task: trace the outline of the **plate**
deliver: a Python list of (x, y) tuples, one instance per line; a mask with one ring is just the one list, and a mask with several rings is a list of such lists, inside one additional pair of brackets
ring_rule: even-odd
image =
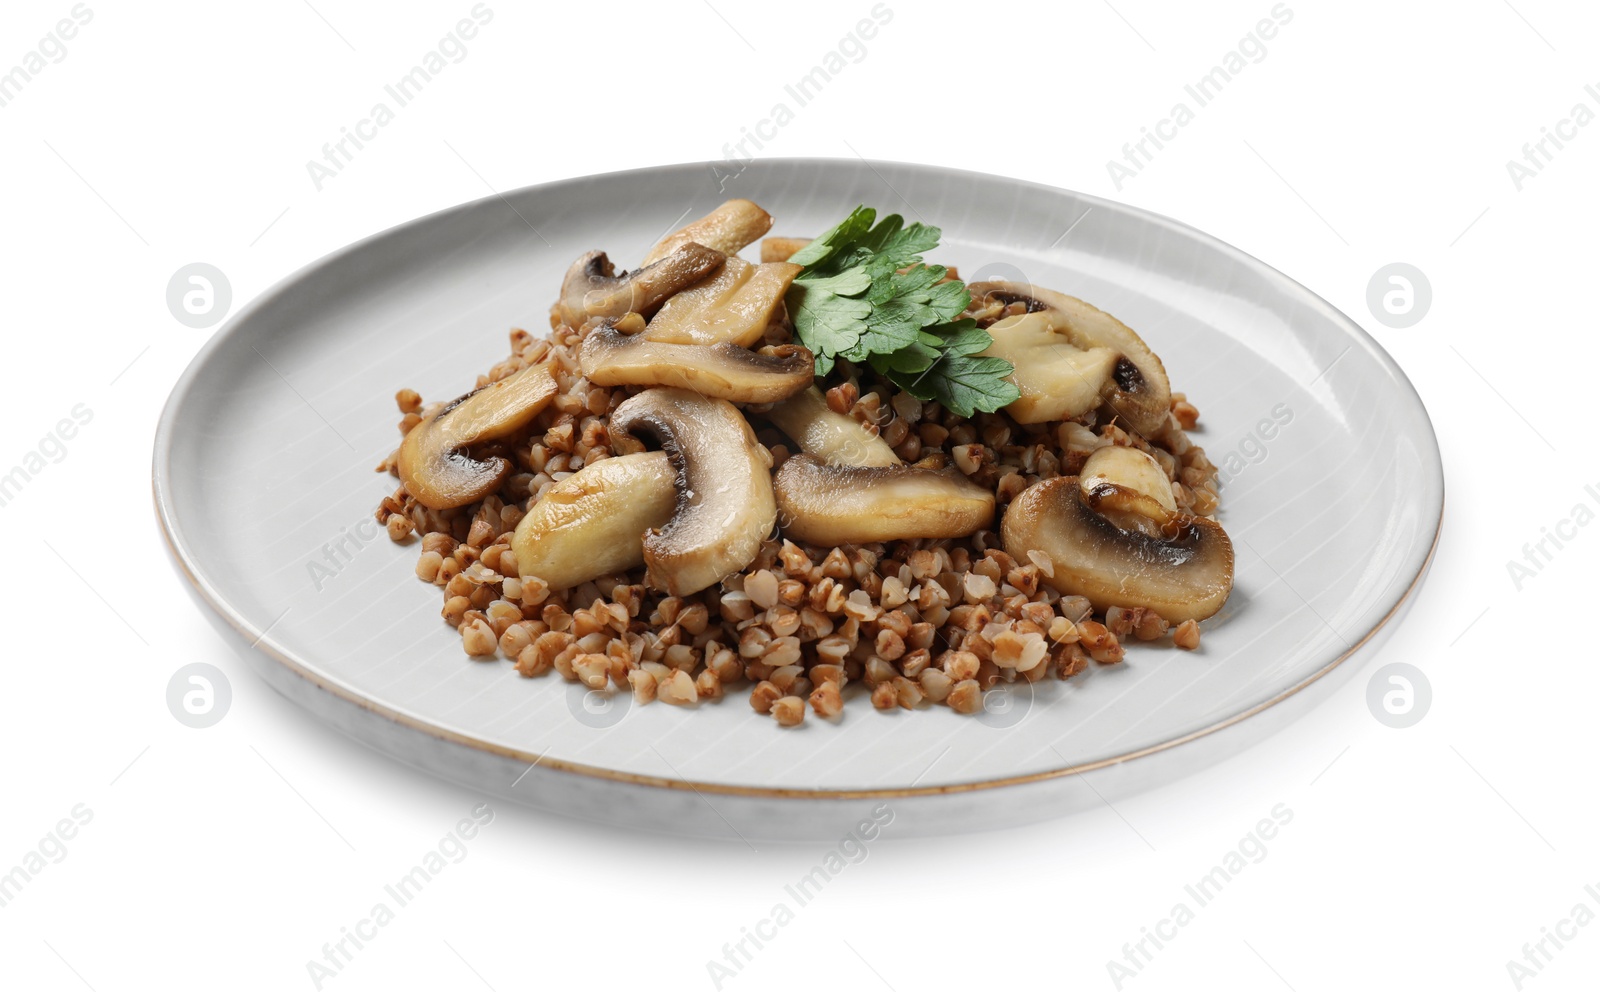
[[(355, 243), (294, 274), (239, 312), (203, 349), (175, 387), (158, 427), (154, 463), (155, 506), (174, 560), (208, 613), (271, 685), (341, 731), (419, 768), (497, 797), (622, 825), (738, 839), (832, 837), (889, 803), (900, 835), (966, 831), (1057, 816), (1186, 775), (1258, 741), (1322, 697), (1395, 618), (1424, 576), (1441, 524), (1444, 477), (1427, 411), (1401, 370), (1359, 326), (1299, 284), (1230, 246), (1169, 219), (1101, 199), (1025, 182), (928, 166), (794, 158), (753, 162), (733, 179), (706, 162), (553, 182), (455, 207)], [(438, 590), (414, 578), (415, 546), (393, 546), (371, 515), (395, 482), (372, 469), (397, 444), (395, 391), (405, 385), (433, 401), (458, 395), (506, 351), (510, 327), (541, 333), (564, 270), (582, 252), (599, 247), (631, 263), (663, 234), (732, 196), (752, 198), (776, 216), (775, 235), (816, 235), (861, 202), (942, 227), (945, 239), (931, 260), (959, 267), (965, 279), (1014, 278), (1065, 290), (1117, 315), (1144, 335), (1203, 416), (1197, 438), (1224, 473), (1220, 518), (1237, 547), (1236, 588), (1223, 613), (1206, 623), (1200, 652), (1131, 646), (1127, 662), (1072, 679), (1012, 687), (975, 718), (941, 708), (880, 713), (856, 698), (838, 723), (812, 719), (790, 731), (752, 713), (741, 692), (695, 708), (632, 706), (627, 696), (597, 697), (554, 676), (521, 679), (507, 662), (471, 662), (440, 615)]]

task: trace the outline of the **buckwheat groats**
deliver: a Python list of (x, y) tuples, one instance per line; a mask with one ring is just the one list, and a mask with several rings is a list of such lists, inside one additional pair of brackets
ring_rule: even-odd
[(752, 202), (735, 200), (663, 239), (635, 272), (618, 274), (602, 251), (578, 258), (561, 286), (548, 337), (513, 330), (509, 352), (462, 398), (428, 405), (410, 388), (399, 391), (401, 446), (378, 467), (401, 480), (376, 513), (395, 542), (418, 544), (417, 577), (442, 589), (442, 613), (474, 660), (506, 659), (530, 679), (550, 672), (598, 691), (631, 693), (635, 703), (699, 704), (736, 691), (783, 727), (840, 715), (847, 706), (981, 711), (987, 690), (1122, 662), (1126, 638), (1198, 648), (1201, 622), (1221, 608), (1232, 585), (1233, 547), (1217, 522), (1216, 469), (1187, 434), (1199, 417), (1149, 347), (1122, 322), (1073, 297), (1024, 283), (961, 284), (952, 270), (920, 262), (939, 232), (861, 211), (817, 240), (766, 238), (757, 264), (736, 255), (769, 231), (772, 219)]

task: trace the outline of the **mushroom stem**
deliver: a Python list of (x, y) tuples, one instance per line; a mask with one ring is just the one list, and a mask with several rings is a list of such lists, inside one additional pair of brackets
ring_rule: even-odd
[(791, 283), (803, 267), (786, 263), (752, 264), (731, 255), (716, 273), (667, 300), (649, 323), (646, 334), (650, 339), (669, 343), (709, 345), (726, 342), (749, 348), (760, 341), (777, 314)]
[(812, 385), (771, 408), (766, 417), (805, 452), (833, 465), (877, 467), (899, 466), (903, 463), (887, 442), (849, 415), (834, 412), (819, 389)]
[(732, 256), (765, 234), (771, 227), (773, 220), (770, 214), (748, 199), (730, 199), (717, 207), (710, 213), (666, 236), (652, 248), (645, 258), (646, 265), (666, 256), (686, 243), (695, 242)]
[(965, 537), (988, 525), (993, 519), (995, 496), (953, 469), (937, 470), (907, 466), (847, 466), (826, 464), (811, 455), (796, 455), (783, 462), (774, 479), (781, 528), (787, 536), (822, 547), (883, 541)]

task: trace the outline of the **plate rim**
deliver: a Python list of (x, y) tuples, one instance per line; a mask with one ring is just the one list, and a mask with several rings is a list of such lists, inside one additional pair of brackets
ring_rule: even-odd
[(667, 789), (756, 798), (850, 800), (907, 798), (974, 792), (1059, 779), (1147, 757), (1217, 733), (1281, 703), (1322, 679), (1358, 652), (1406, 607), (1430, 571), (1442, 533), (1447, 492), (1440, 444), (1425, 404), (1408, 376), (1385, 348), (1352, 318), (1291, 276), (1216, 236), (1155, 211), (1063, 187), (991, 173), (922, 163), (829, 156), (785, 156), (759, 159), (758, 167), (835, 166), (918, 170), (957, 180), (998, 180), (1019, 188), (1056, 195), (1065, 193), (1097, 209), (1124, 216), (1131, 215), (1196, 240), (1319, 304), (1333, 321), (1371, 354), (1402, 386), (1424, 424), (1429, 457), (1418, 460), (1425, 473), (1437, 481), (1438, 497), (1432, 537), (1409, 582), (1379, 619), (1355, 641), (1302, 680), (1251, 707), (1180, 735), (1118, 755), (1034, 772), (939, 785), (877, 788), (821, 789), (727, 784), (623, 771), (535, 753), (483, 740), (443, 727), (365, 696), (277, 647), (203, 577), (183, 538), (172, 496), (172, 446), (178, 411), (213, 355), (255, 315), (309, 273), (358, 252), (373, 243), (442, 217), (532, 192), (609, 179), (701, 169), (714, 173), (717, 161), (689, 161), (555, 179), (450, 205), (360, 238), (304, 264), (270, 285), (234, 314), (201, 346), (174, 384), (162, 408), (154, 438), (151, 481), (157, 527), (171, 561), (197, 597), (259, 652), (316, 688), (358, 708), (442, 742), (586, 778)]

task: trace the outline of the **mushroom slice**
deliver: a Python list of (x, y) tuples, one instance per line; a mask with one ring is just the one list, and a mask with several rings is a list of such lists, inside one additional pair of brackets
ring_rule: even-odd
[(1080, 485), (1087, 492), (1092, 492), (1101, 485), (1112, 484), (1130, 489), (1159, 503), (1164, 510), (1175, 513), (1177, 506), (1171, 483), (1161, 467), (1151, 455), (1134, 447), (1113, 444), (1098, 448), (1089, 455), (1080, 474)]
[(761, 262), (786, 262), (795, 254), (810, 243), (812, 239), (806, 239), (774, 236), (762, 239), (760, 250)]
[(568, 589), (595, 578), (622, 573), (643, 563), (643, 538), (648, 529), (661, 526), (671, 518), (676, 502), (676, 475), (665, 452), (643, 452), (600, 459), (550, 487), (519, 522), (512, 543), (520, 576), (541, 578), (554, 590)]
[(1170, 385), (1162, 362), (1137, 333), (1114, 317), (1077, 298), (1030, 284), (995, 281), (974, 283), (968, 287), (975, 300), (989, 299), (1003, 303), (1023, 302), (1029, 313), (1047, 313), (1052, 327), (1067, 336), (1078, 348), (1106, 347), (1115, 350), (1120, 357), (1101, 399), (1135, 431), (1147, 437), (1160, 434), (1165, 427), (1170, 406)]
[(1032, 424), (1066, 420), (1081, 415), (1099, 406), (1121, 356), (1113, 348), (1101, 347), (1080, 348), (1056, 330), (1048, 313), (1026, 313), (1000, 319), (987, 329), (994, 342), (980, 354), (1004, 359), (1015, 367), (1009, 378), (1018, 387), (1019, 397), (1005, 409), (1019, 423)]
[(656, 244), (645, 257), (646, 265), (666, 256), (687, 243), (694, 242), (720, 251), (731, 256), (757, 240), (771, 228), (774, 219), (759, 206), (747, 199), (730, 199), (705, 216), (669, 234)]
[(617, 322), (609, 321), (589, 333), (582, 343), (578, 358), (585, 378), (600, 386), (675, 386), (703, 395), (737, 402), (766, 403), (783, 399), (812, 385), (814, 374), (814, 355), (799, 345), (781, 345), (764, 354), (727, 342), (714, 345), (676, 344), (651, 340), (641, 333), (645, 322), (635, 313)]
[(631, 273), (615, 274), (614, 266), (604, 251), (589, 252), (573, 263), (564, 279), (555, 314), (564, 323), (575, 328), (592, 316), (619, 317), (631, 312), (650, 314), (669, 296), (699, 281), (719, 267), (726, 257), (723, 253), (696, 243), (687, 243), (662, 258)]
[(422, 419), (404, 438), (396, 461), (399, 475), (408, 492), (420, 502), (433, 509), (444, 509), (473, 503), (497, 489), (513, 466), (506, 458), (475, 459), (467, 451), (468, 446), (509, 436), (524, 428), (550, 403), (558, 388), (549, 362), (523, 369), (506, 378), (488, 384), (449, 403)]
[(749, 348), (759, 342), (778, 311), (793, 280), (803, 267), (783, 262), (756, 265), (730, 256), (717, 273), (666, 301), (650, 322), (646, 334), (652, 340), (681, 344), (712, 345), (725, 342)]
[(829, 465), (808, 454), (788, 458), (775, 474), (774, 482), (782, 529), (790, 537), (822, 547), (919, 538), (953, 538), (966, 536), (992, 523), (995, 495), (952, 469), (938, 470), (908, 466), (855, 466)]
[(823, 393), (812, 385), (774, 406), (765, 416), (805, 452), (831, 465), (867, 467), (898, 467), (902, 462), (887, 442), (849, 415), (836, 412), (829, 407)]
[(659, 387), (637, 394), (624, 402), (611, 414), (610, 428), (614, 436), (652, 438), (667, 452), (676, 472), (677, 500), (672, 518), (658, 530), (648, 531), (642, 544), (648, 584), (679, 597), (703, 590), (747, 566), (756, 556), (777, 519), (770, 472), (771, 456), (759, 443), (741, 412), (728, 402), (676, 388)]
[[(1028, 487), (1010, 503), (1001, 524), (1002, 545), (1008, 554), (1023, 561), (1034, 551), (1049, 555), (1054, 571), (1042, 579), (1062, 594), (1085, 596), (1098, 611), (1112, 606), (1149, 608), (1171, 624), (1208, 618), (1219, 610), (1231, 592), (1234, 560), (1232, 544), (1221, 526), (1211, 520), (1165, 510), (1151, 498), (1114, 484), (1103, 484), (1086, 493), (1077, 477), (1059, 477)], [(1142, 518), (1149, 526), (1136, 525)]]

